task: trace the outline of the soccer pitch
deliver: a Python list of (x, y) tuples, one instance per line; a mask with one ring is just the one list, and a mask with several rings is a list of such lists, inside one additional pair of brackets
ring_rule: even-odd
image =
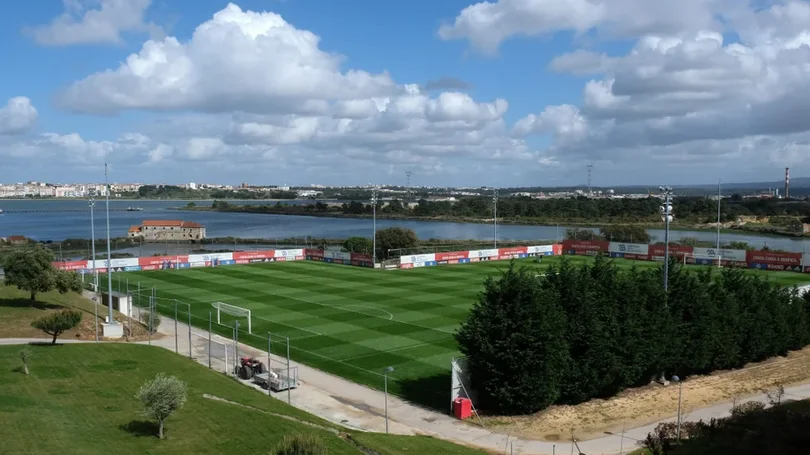
[[(509, 266), (507, 261), (497, 261), (388, 271), (307, 261), (124, 273), (117, 276), (117, 280), (127, 280), (130, 292), (139, 284), (144, 297), (149, 289), (155, 286), (161, 311), (173, 317), (174, 299), (191, 305), (194, 324), (206, 329), (213, 302), (222, 302), (250, 309), (252, 313), (252, 335), (246, 334), (246, 324), (242, 324), (239, 337), (241, 341), (263, 349), (267, 348), (267, 333), (290, 338), (291, 355), (294, 360), (375, 388), (382, 388), (384, 368), (391, 366), (395, 369), (389, 376), (389, 391), (415, 402), (441, 408), (449, 405), (450, 383), (450, 358), (460, 355), (453, 334), (470, 309), (486, 278)], [(768, 272), (748, 269), (747, 273), (764, 274), (787, 285), (810, 283), (810, 276), (791, 272)], [(517, 260), (518, 263), (537, 267), (539, 274), (551, 264), (560, 262), (561, 257), (544, 257), (539, 265), (532, 259)], [(660, 267), (659, 263), (614, 259), (619, 267)], [(216, 332), (230, 337), (231, 329), (214, 324)], [(582, 262), (592, 258), (568, 256), (571, 261)], [(140, 303), (146, 306), (146, 299), (142, 297)]]

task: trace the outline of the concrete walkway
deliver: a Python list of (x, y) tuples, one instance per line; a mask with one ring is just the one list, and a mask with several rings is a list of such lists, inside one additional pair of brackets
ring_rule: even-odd
[[(378, 432), (385, 432), (384, 393), (292, 361), (299, 370), (299, 387), (290, 392), (291, 405), (330, 421), (350, 428)], [(497, 452), (525, 455), (532, 454), (577, 453), (571, 441), (555, 443), (517, 438), (498, 432), (498, 428), (485, 428), (469, 423), (461, 422), (451, 416), (419, 407), (389, 395), (388, 400), (389, 432), (399, 434), (423, 434), (470, 446), (475, 446)], [(624, 431), (624, 436), (613, 434), (596, 439), (578, 442), (580, 451), (589, 455), (627, 453), (638, 448), (637, 441), (643, 440), (660, 422)], [(732, 406), (731, 402), (694, 411), (683, 416), (685, 420), (704, 420), (728, 416)], [(175, 321), (163, 316), (159, 331), (166, 336), (150, 344), (175, 351)], [(188, 325), (177, 322), (177, 349), (180, 355), (189, 356)], [(785, 399), (810, 399), (810, 384), (785, 389)], [(240, 343), (239, 355), (250, 355), (265, 361), (268, 353)], [(193, 327), (192, 345), (197, 341), (207, 344), (207, 334)], [(0, 339), (0, 344), (22, 344), (51, 340)], [(756, 401), (767, 403), (767, 397), (763, 393), (737, 402)], [(232, 340), (214, 335), (211, 340), (228, 346), (232, 345)], [(288, 401), (287, 391), (271, 395), (277, 399)], [(285, 360), (271, 355), (271, 362), (277, 367)], [(57, 343), (90, 342), (94, 341), (61, 340)], [(672, 417), (662, 421), (675, 421), (677, 410), (673, 409)], [(206, 365), (208, 356), (196, 360)]]

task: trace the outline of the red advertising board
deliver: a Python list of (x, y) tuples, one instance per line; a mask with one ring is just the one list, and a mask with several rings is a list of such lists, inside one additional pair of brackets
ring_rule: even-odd
[[(680, 245), (669, 245), (669, 256), (683, 259), (685, 255), (693, 253), (693, 247)], [(650, 245), (649, 250), (649, 258), (646, 260), (660, 261), (664, 260), (666, 253), (665, 245)]]
[(358, 265), (361, 263), (366, 263), (370, 264), (373, 263), (373, 259), (371, 255), (365, 254), (355, 253), (351, 253), (350, 258), (352, 265)]
[(140, 257), (138, 259), (138, 265), (144, 270), (154, 270), (145, 268), (143, 267), (155, 266), (159, 269), (164, 263), (176, 264), (177, 263), (188, 263), (188, 255), (185, 256), (162, 256)]
[(88, 262), (86, 261), (71, 261), (69, 262), (58, 262), (52, 263), (56, 268), (62, 270), (81, 270), (87, 268)]
[(553, 255), (558, 256), (563, 254), (563, 245), (561, 244), (554, 244), (553, 246), (552, 244), (553, 251)]
[(520, 254), (527, 254), (528, 251), (527, 247), (511, 247), (507, 248), (499, 248), (498, 253), (499, 257), (506, 258), (511, 258), (511, 256), (516, 256)]
[(233, 252), (233, 259), (236, 261), (248, 261), (256, 259), (264, 259), (273, 258), (275, 254), (275, 250), (261, 250), (259, 251), (237, 252)]
[(608, 241), (592, 240), (565, 240), (562, 245), (563, 251), (568, 253), (573, 252), (578, 255), (597, 255), (608, 251), (610, 243)]
[(456, 252), (441, 252), (435, 253), (435, 258), (436, 262), (446, 261), (450, 264), (452, 260), (458, 262), (458, 260), (468, 258), (468, 251), (460, 251)]
[(305, 251), (305, 255), (308, 256), (315, 258), (321, 258), (321, 260), (324, 256), (324, 251), (319, 249), (306, 249)]
[(765, 264), (769, 265), (768, 269), (777, 270), (781, 270), (780, 268), (774, 267), (770, 267), (770, 265), (779, 266), (790, 266), (792, 267), (801, 266), (802, 257), (801, 253), (781, 253), (765, 251), (746, 251), (746, 260), (750, 267), (753, 264)]
[(399, 268), (404, 269), (409, 269), (413, 268), (413, 264), (411, 263), (408, 263), (404, 264), (400, 264)]
[(160, 268), (160, 266), (156, 265), (143, 265), (145, 266), (141, 266), (141, 270), (144, 271), (150, 271), (159, 270)]

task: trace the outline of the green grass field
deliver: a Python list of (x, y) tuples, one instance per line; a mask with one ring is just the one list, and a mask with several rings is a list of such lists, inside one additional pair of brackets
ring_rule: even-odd
[[(190, 304), (195, 323), (206, 329), (212, 302), (220, 301), (250, 309), (253, 317), (253, 337), (240, 330), (240, 340), (260, 348), (267, 348), (267, 332), (291, 339), (292, 359), (376, 388), (383, 387), (383, 370), (389, 366), (395, 367), (388, 385), (391, 391), (412, 401), (444, 409), (449, 406), (450, 382), (450, 358), (459, 355), (453, 333), (467, 314), (479, 291), (485, 278), (508, 266), (508, 262), (498, 261), (459, 265), (385, 271), (314, 262), (293, 262), (129, 273), (117, 275), (119, 280), (127, 279), (130, 291), (139, 283), (142, 289), (155, 287), (163, 311), (173, 315), (174, 299)], [(810, 282), (810, 276), (791, 272), (766, 272), (749, 269), (747, 273), (764, 274), (787, 285)], [(559, 262), (560, 257), (546, 257), (540, 265), (529, 259), (517, 262), (538, 267), (538, 274), (551, 264)], [(614, 260), (619, 267), (660, 267), (657, 263)], [(230, 335), (231, 329), (219, 326), (218, 333)], [(586, 257), (571, 257), (575, 261), (591, 261)]]
[[(129, 344), (90, 344), (76, 345), (32, 346), (33, 355), (29, 363), (30, 376), (23, 375), (18, 354), (22, 346), (0, 346), (0, 453), (5, 454), (189, 454), (266, 454), (288, 434), (303, 433), (316, 435), (325, 442), (331, 455), (359, 455), (365, 452), (338, 436), (337, 432), (345, 430), (244, 386), (225, 376), (162, 348)], [(156, 425), (142, 417), (135, 393), (145, 380), (153, 378), (159, 371), (174, 375), (188, 384), (188, 399), (185, 407), (169, 417), (166, 423), (166, 440), (156, 438)], [(479, 451), (427, 437), (393, 436), (347, 432), (360, 443), (377, 453), (388, 455), (427, 453), (458, 455), (485, 454)], [(205, 393), (233, 403), (204, 398)], [(318, 425), (315, 429), (302, 422)]]

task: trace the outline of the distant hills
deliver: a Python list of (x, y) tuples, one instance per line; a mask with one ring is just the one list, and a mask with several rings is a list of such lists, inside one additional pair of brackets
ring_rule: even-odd
[[(722, 182), (722, 186), (727, 188), (748, 189), (758, 189), (779, 188), (780, 192), (784, 187), (784, 181), (761, 182), (731, 183)], [(810, 188), (810, 177), (797, 177), (791, 178), (790, 185), (791, 189), (804, 188)], [(716, 188), (718, 183), (713, 183), (711, 184), (689, 185), (682, 185), (672, 186), (675, 188)]]

